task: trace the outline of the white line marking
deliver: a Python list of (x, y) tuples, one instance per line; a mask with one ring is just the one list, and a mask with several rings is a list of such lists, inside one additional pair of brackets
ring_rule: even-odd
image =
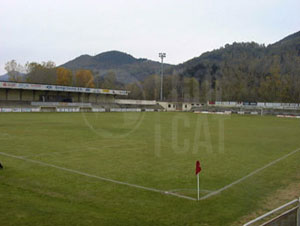
[[(174, 189), (167, 191), (170, 192), (185, 191), (197, 191), (197, 189), (182, 188), (180, 189)], [(203, 192), (210, 193), (215, 191), (203, 189), (200, 189), (200, 192)]]
[[(80, 152), (83, 150), (81, 149), (78, 150), (64, 151), (59, 152), (55, 151), (53, 152), (39, 153), (31, 155), (19, 156), (20, 157), (28, 158), (32, 157), (47, 156), (53, 156), (59, 154), (66, 154), (70, 153), (69, 154), (73, 153)], [(106, 148), (117, 147), (121, 147), (119, 146), (111, 146), (105, 147), (105, 145), (102, 149), (94, 147), (87, 147), (87, 149), (94, 153), (96, 153), (92, 151), (99, 151)], [(136, 149), (132, 149), (130, 150), (134, 150)], [(1, 136), (0, 139), (1, 141)]]
[(29, 162), (38, 164), (44, 166), (46, 166), (58, 169), (76, 174), (92, 178), (96, 178), (96, 179), (113, 183), (118, 184), (125, 185), (127, 186), (145, 190), (159, 193), (168, 195), (172, 195), (177, 197), (196, 201), (196, 199), (191, 197), (174, 193), (161, 190), (153, 188), (145, 187), (140, 185), (132, 184), (125, 182), (115, 180), (98, 176), (79, 171), (62, 167), (47, 163), (35, 160), (25, 158), (21, 156), (18, 156), (2, 152), (0, 152), (1, 155), (13, 158), (18, 159)]
[(52, 152), (40, 153), (33, 155), (19, 156), (17, 157), (29, 158), (27, 157), (32, 157), (47, 156), (53, 156), (59, 154), (64, 154), (71, 153), (80, 152), (83, 150), (73, 150), (71, 151), (56, 152)]
[(260, 168), (237, 180), (228, 185), (227, 185), (220, 189), (216, 191), (210, 193), (200, 198), (200, 200), (203, 200), (215, 195), (216, 195), (229, 188), (243, 181), (252, 176), (269, 167), (286, 158), (300, 151), (300, 148), (297, 149), (275, 160)]
[(190, 200), (197, 201), (197, 199), (196, 198), (192, 198), (192, 197), (179, 194), (171, 192), (165, 191), (164, 190), (164, 194), (171, 195), (181, 198), (187, 199)]

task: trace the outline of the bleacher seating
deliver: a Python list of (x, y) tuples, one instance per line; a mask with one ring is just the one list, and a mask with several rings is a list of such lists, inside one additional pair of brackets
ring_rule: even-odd
[(20, 108), (25, 107), (32, 107), (31, 104), (31, 102), (29, 101), (12, 101), (0, 100), (0, 107), (10, 107), (15, 108), (22, 107)]

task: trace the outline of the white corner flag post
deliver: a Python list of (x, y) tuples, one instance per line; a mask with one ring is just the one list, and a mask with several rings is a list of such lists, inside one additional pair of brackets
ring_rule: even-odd
[(197, 175), (197, 200), (200, 200), (200, 190), (199, 177), (199, 172)]
[(197, 177), (197, 200), (200, 200), (200, 186), (199, 175), (201, 171), (200, 161), (196, 161), (196, 168), (195, 172)]

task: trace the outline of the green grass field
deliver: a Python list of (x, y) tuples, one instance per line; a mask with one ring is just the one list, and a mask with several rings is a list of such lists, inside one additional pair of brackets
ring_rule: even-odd
[[(296, 119), (285, 119), (277, 117), (204, 115), (189, 113), (1, 113), (0, 118), (0, 161), (5, 167), (0, 173), (0, 222), (4, 225), (160, 225), (231, 225), (242, 217), (260, 208), (263, 201), (299, 178), (300, 166), (300, 152), (296, 151), (300, 146), (300, 121)], [(190, 200), (185, 197), (196, 198), (196, 188), (195, 163), (197, 159), (201, 161), (202, 171), (200, 175), (201, 201)], [(249, 174), (268, 165), (268, 167), (245, 178)], [(135, 187), (118, 183), (123, 182), (144, 187)], [(156, 189), (155, 191), (142, 189), (145, 187)], [(239, 182), (229, 187), (224, 187), (239, 180)], [(159, 191), (168, 191), (175, 195), (167, 194)], [(104, 177), (115, 181), (105, 181)], [(184, 197), (176, 197), (176, 193)], [(286, 157), (276, 162), (280, 157)]]

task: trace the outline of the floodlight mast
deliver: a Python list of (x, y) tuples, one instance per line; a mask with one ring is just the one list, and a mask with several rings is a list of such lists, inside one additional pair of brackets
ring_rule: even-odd
[(159, 53), (159, 57), (161, 58), (161, 88), (160, 92), (161, 90), (160, 95), (160, 100), (163, 101), (163, 58), (167, 57), (166, 56), (166, 53)]

